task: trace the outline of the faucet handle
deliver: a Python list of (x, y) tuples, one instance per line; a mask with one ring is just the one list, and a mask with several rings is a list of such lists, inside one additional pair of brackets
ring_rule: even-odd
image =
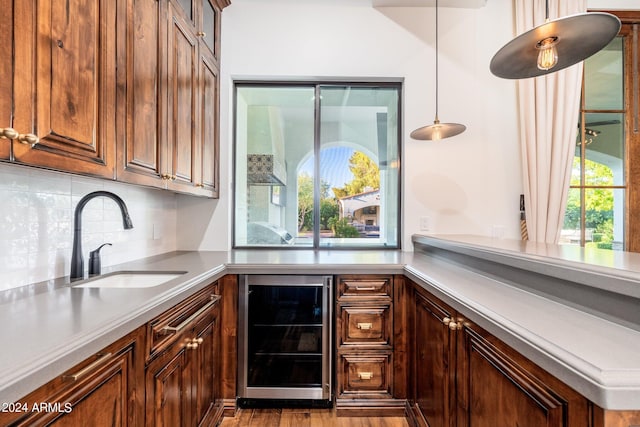
[(101, 266), (100, 251), (103, 247), (107, 245), (112, 246), (112, 243), (104, 243), (95, 250), (90, 252), (89, 261), (89, 276), (100, 275), (101, 273)]

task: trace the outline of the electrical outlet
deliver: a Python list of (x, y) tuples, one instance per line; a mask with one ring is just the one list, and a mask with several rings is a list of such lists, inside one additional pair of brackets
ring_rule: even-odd
[(429, 231), (430, 229), (431, 221), (429, 216), (424, 216), (420, 217), (420, 230), (423, 231)]
[(152, 239), (154, 240), (158, 240), (162, 238), (162, 230), (160, 226), (158, 224), (154, 223), (153, 222), (152, 229)]

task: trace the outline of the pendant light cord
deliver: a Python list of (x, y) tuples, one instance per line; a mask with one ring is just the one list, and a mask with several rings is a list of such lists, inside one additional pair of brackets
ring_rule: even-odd
[(549, 20), (549, 0), (546, 0), (545, 3), (545, 22), (548, 22)]

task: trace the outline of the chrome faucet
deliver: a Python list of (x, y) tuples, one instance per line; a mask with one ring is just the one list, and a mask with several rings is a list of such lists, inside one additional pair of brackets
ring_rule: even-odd
[(106, 191), (97, 191), (85, 195), (78, 203), (75, 209), (74, 218), (74, 229), (70, 279), (72, 281), (84, 278), (84, 260), (82, 252), (81, 237), (81, 216), (83, 208), (91, 199), (102, 196), (113, 199), (118, 205), (121, 211), (124, 229), (132, 229), (133, 227), (125, 202), (120, 197), (113, 193)]

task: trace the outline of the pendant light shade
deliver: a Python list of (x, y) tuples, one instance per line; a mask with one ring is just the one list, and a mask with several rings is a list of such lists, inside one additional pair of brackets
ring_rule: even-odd
[(599, 12), (583, 13), (568, 16), (553, 20), (548, 20), (548, 0), (546, 6), (546, 22), (520, 35), (501, 48), (493, 57), (490, 64), (490, 69), (493, 74), (499, 77), (509, 79), (521, 79), (539, 76), (555, 72), (573, 65), (591, 56), (606, 46), (620, 32), (621, 24), (619, 18), (611, 14)]
[(438, 0), (436, 0), (436, 12), (435, 29), (436, 33), (435, 42), (436, 49), (435, 70), (435, 94), (436, 108), (434, 124), (421, 127), (411, 132), (410, 137), (417, 140), (438, 140), (451, 137), (462, 133), (467, 128), (464, 125), (455, 123), (440, 123), (438, 116)]
[(415, 130), (410, 134), (411, 138), (418, 140), (438, 140), (451, 137), (459, 134), (467, 130), (465, 125), (454, 123), (440, 123), (440, 121), (436, 119), (433, 124), (422, 127)]

